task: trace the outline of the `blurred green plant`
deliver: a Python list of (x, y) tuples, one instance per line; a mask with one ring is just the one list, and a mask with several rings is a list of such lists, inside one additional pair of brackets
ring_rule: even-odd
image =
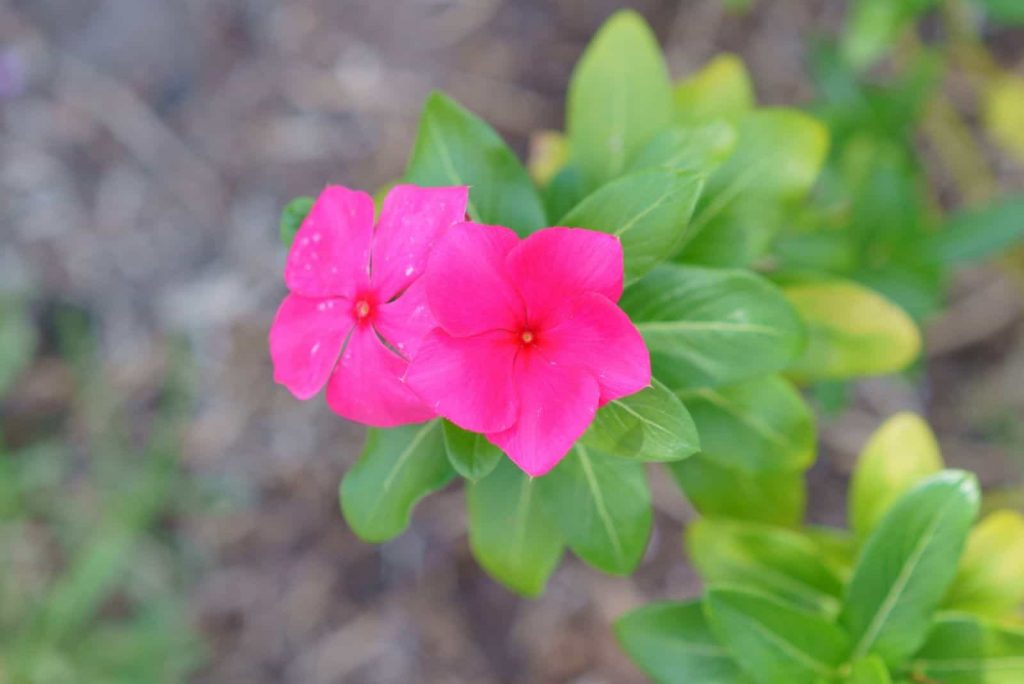
[[(22, 445), (15, 449), (0, 443), (0, 681), (6, 684), (181, 683), (203, 660), (203, 647), (189, 619), (184, 591), (189, 566), (173, 528), (173, 515), (195, 499), (180, 469), (181, 440), (190, 405), (187, 358), (181, 348), (173, 351), (144, 444), (137, 448), (135, 431), (129, 428), (129, 405), (110, 384), (92, 346), (92, 336), (80, 315), (63, 310), (55, 316), (55, 335), (61, 357), (73, 372), (73, 403), (65, 422), (55, 431), (17, 436)], [(3, 305), (0, 321), (0, 377), (8, 380), (1, 402), (34, 357), (34, 327), (24, 307), (9, 301)]]

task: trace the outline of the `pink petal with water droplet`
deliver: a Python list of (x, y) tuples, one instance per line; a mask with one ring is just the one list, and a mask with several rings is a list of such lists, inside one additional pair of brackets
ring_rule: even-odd
[(293, 294), (286, 297), (277, 311), (269, 333), (269, 342), (275, 381), (284, 385), (299, 399), (307, 399), (317, 394), (327, 381), (340, 355), (345, 338), (354, 325), (350, 302), (344, 299), (312, 299)]
[(404, 291), (398, 299), (380, 306), (374, 324), (379, 334), (406, 359), (410, 359), (415, 355), (424, 336), (438, 326), (428, 305), (423, 279), (418, 279)]

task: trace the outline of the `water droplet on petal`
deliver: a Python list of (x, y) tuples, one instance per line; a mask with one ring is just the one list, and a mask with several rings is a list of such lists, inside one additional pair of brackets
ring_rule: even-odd
[(407, 277), (412, 275), (415, 271), (415, 267), (410, 265), (405, 269), (404, 274)]

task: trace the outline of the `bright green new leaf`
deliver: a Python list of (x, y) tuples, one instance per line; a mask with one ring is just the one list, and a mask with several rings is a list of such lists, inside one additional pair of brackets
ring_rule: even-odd
[(715, 119), (735, 119), (752, 109), (756, 102), (750, 77), (742, 60), (733, 54), (723, 54), (714, 58), (700, 70), (676, 85), (673, 94), (676, 122), (684, 124), (702, 123)]
[(721, 461), (752, 472), (771, 470), (795, 470), (809, 467), (815, 458), (815, 422), (813, 414), (801, 396), (788, 382), (777, 376), (772, 375), (722, 387), (680, 391), (680, 395), (689, 409), (701, 438), (701, 450)]
[(632, 395), (610, 402), (599, 409), (592, 424), (581, 439), (583, 444), (617, 457), (640, 461), (676, 461), (691, 455), (700, 448), (697, 430), (685, 405), (661, 383), (654, 379), (652, 386)]
[(941, 231), (932, 235), (926, 247), (934, 258), (941, 263), (952, 264), (977, 261), (989, 258), (1024, 240), (1024, 195), (1013, 195), (979, 208), (968, 209), (955, 214)]
[(852, 664), (851, 673), (844, 680), (844, 684), (891, 684), (892, 681), (890, 673), (884, 662), (878, 657), (873, 655), (861, 659)]
[(737, 136), (735, 127), (720, 120), (705, 124), (686, 127), (674, 127), (666, 130), (659, 134), (632, 159), (628, 169), (632, 171), (648, 168), (658, 168), (709, 175), (728, 159), (735, 147)]
[(686, 531), (687, 549), (694, 565), (704, 582), (709, 585), (728, 584), (765, 592), (803, 608), (831, 618), (839, 612), (842, 584), (840, 579), (824, 561), (816, 542), (799, 531), (759, 523), (704, 517), (690, 525)]
[(1024, 601), (1024, 516), (1015, 511), (1001, 510), (992, 513), (982, 520), (970, 534), (957, 576), (944, 604), (947, 609), (973, 612), (996, 618), (1003, 618), (1017, 610)]
[(738, 137), (734, 153), (711, 177), (693, 218), (689, 242), (684, 248), (680, 257), (683, 262), (723, 266), (745, 266), (764, 253), (778, 233), (795, 203), (803, 197), (815, 182), (825, 158), (828, 146), (828, 131), (819, 121), (803, 113), (787, 109), (761, 109), (740, 118), (737, 124)]
[(926, 643), (915, 656), (911, 665), (917, 681), (940, 682), (944, 684), (1019, 684), (1024, 681), (1024, 631), (1002, 628), (978, 620), (972, 616), (951, 614), (939, 618), (932, 627)]
[(412, 507), (427, 494), (446, 485), (455, 475), (447, 459), (440, 421), (432, 421), (424, 424), (404, 426), (390, 429), (369, 428), (366, 443), (359, 459), (342, 479), (340, 490), (341, 509), (347, 522), (358, 536), (368, 542), (381, 542), (397, 536), (407, 528)]
[(458, 474), (469, 480), (474, 481), (486, 476), (493, 470), (497, 463), (503, 456), (502, 451), (486, 439), (482, 434), (470, 432), (463, 429), (444, 419), (443, 424), (444, 443), (450, 463)]
[(666, 465), (691, 503), (702, 515), (730, 517), (787, 526), (796, 525), (802, 519), (806, 500), (806, 489), (803, 470), (752, 472), (732, 467), (704, 454), (697, 454), (687, 459)]
[(632, 11), (620, 11), (611, 17), (598, 32), (577, 64), (569, 85), (566, 126), (572, 162), (580, 172), (587, 188), (593, 189), (612, 180), (623, 172), (631, 156), (672, 121), (671, 83), (661, 50), (652, 32), (640, 15)]
[(583, 560), (604, 571), (616, 574), (627, 574), (634, 570), (642, 558), (650, 534), (652, 514), (644, 464), (608, 456), (594, 449), (577, 444), (563, 460), (548, 474), (538, 479), (539, 494), (568, 546)]
[(900, 0), (896, 2), (889, 0), (855, 0), (852, 4), (845, 29), (842, 34), (841, 52), (849, 64), (858, 70), (866, 69), (887, 53), (895, 44), (899, 36), (917, 16), (933, 4), (935, 0)]
[(540, 198), (525, 169), (505, 143), (488, 124), (442, 93), (434, 92), (428, 97), (421, 116), (418, 134), (404, 179), (408, 183), (424, 186), (469, 185), (470, 189), (468, 212), (473, 220), (510, 227), (523, 237), (548, 224)]
[(625, 258), (625, 274), (627, 283), (635, 280), (669, 257), (682, 244), (689, 221), (704, 184), (700, 175), (669, 170), (644, 170), (623, 176), (601, 187), (586, 197), (557, 222), (558, 226), (580, 227), (612, 234), (620, 238)]
[(856, 559), (857, 549), (856, 539), (846, 530), (824, 526), (811, 526), (807, 527), (802, 530), (803, 534), (816, 545), (820, 558), (832, 571), (837, 576), (842, 578), (844, 582), (849, 579)]
[(293, 199), (286, 204), (281, 213), (279, 224), (279, 232), (281, 241), (285, 247), (290, 247), (298, 230), (315, 202), (313, 197), (302, 196)]
[(720, 270), (664, 264), (627, 289), (620, 304), (637, 325), (650, 349), (655, 376), (673, 390), (713, 387), (775, 372), (787, 366), (800, 351), (804, 340), (802, 323), (776, 287), (753, 273), (739, 270)]
[(876, 653), (890, 666), (899, 665), (923, 644), (935, 610), (951, 584), (969, 531), (979, 507), (979, 490), (975, 476), (962, 471), (948, 470), (928, 478), (898, 500), (868, 538), (848, 586), (840, 621), (848, 630), (855, 644), (852, 657), (858, 658)]
[(1019, 161), (1024, 163), (1024, 78), (1008, 73), (1000, 77), (988, 80), (984, 97), (984, 122), (990, 137), (1000, 146)]
[(832, 280), (783, 286), (785, 296), (807, 323), (808, 342), (803, 354), (788, 369), (789, 374), (802, 381), (847, 379), (852, 377), (892, 373), (903, 369), (917, 358), (921, 348), (921, 338), (917, 326), (905, 312), (870, 289), (848, 281)]
[(636, 664), (657, 684), (745, 684), (750, 681), (740, 670), (737, 664), (710, 632), (700, 601), (683, 603), (665, 602), (646, 605), (619, 618), (615, 624), (615, 632), (621, 646)]
[(538, 480), (528, 476), (508, 459), (502, 458), (488, 476), (467, 485), (467, 502), (470, 547), (479, 564), (494, 578), (516, 592), (532, 597), (542, 593), (550, 575), (557, 566), (563, 551), (562, 537), (540, 500)]
[(706, 609), (712, 632), (753, 680), (761, 684), (817, 684), (820, 680), (833, 680), (849, 652), (849, 640), (839, 627), (818, 615), (801, 610), (767, 595), (734, 588), (711, 588), (706, 599)]
[(917, 415), (905, 412), (897, 414), (887, 420), (871, 437), (861, 453), (851, 481), (849, 499), (849, 525), (862, 541), (897, 499), (921, 480), (941, 470), (943, 462), (936, 439), (927, 423)]

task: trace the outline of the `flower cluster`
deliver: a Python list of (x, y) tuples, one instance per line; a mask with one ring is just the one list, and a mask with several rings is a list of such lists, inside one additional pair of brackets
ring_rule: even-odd
[(617, 237), (580, 228), (545, 228), (522, 240), (508, 228), (466, 221), (467, 187), (425, 188), (399, 184), (386, 196), (375, 227), (373, 200), (364, 193), (333, 186), (322, 192), (296, 235), (287, 260), (285, 281), (290, 293), (279, 308), (269, 335), (276, 380), (302, 400), (315, 395), (325, 386), (328, 405), (345, 418), (384, 428), (442, 417), (465, 429), (483, 434), (529, 475), (542, 475), (556, 465), (588, 427), (599, 405), (644, 389), (651, 381), (649, 354), (637, 329), (617, 305), (623, 286), (623, 252)]

